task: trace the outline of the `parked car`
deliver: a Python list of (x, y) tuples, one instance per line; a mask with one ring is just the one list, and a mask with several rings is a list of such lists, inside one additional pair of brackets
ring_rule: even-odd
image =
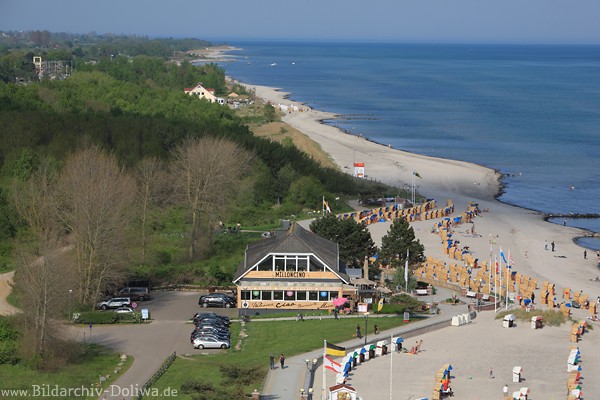
[(214, 312), (204, 312), (202, 313), (197, 313), (193, 316), (193, 320), (205, 318), (212, 318), (221, 320), (225, 322), (229, 323), (230, 321), (229, 317), (220, 315)]
[(221, 322), (218, 320), (206, 319), (202, 319), (204, 320), (195, 321), (194, 324), (196, 327), (203, 326), (210, 326), (215, 327), (221, 329), (228, 330), (230, 326), (226, 323)]
[(193, 343), (193, 347), (197, 349), (212, 348), (218, 348), (225, 349), (230, 347), (230, 342), (225, 340), (220, 340), (216, 338), (205, 337), (203, 338), (198, 338), (194, 339)]
[(114, 310), (115, 313), (133, 313), (134, 311), (134, 309), (130, 307), (126, 306), (122, 306)]
[(110, 308), (118, 308), (124, 306), (128, 306), (131, 304), (131, 300), (129, 298), (125, 297), (115, 297), (97, 304), (99, 305), (96, 306), (101, 309), (106, 310)]
[(228, 341), (231, 339), (226, 335), (222, 335), (211, 333), (200, 332), (194, 331), (190, 336), (190, 340), (193, 344), (194, 339), (201, 339), (208, 338), (220, 340), (224, 341)]
[(236, 300), (230, 296), (226, 294), (220, 293), (212, 293), (210, 294), (201, 296), (199, 299), (199, 305), (205, 308), (208, 307), (219, 307), (232, 308), (236, 307)]
[(219, 335), (225, 335), (229, 337), (230, 333), (229, 329), (224, 329), (208, 325), (201, 325), (203, 326), (196, 327), (194, 330), (195, 332), (212, 333)]
[(127, 297), (134, 301), (142, 301), (150, 299), (149, 291), (149, 287), (126, 287), (119, 290), (118, 295), (120, 297)]

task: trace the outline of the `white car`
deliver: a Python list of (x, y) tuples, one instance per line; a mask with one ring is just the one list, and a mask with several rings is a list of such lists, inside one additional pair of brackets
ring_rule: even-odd
[(220, 340), (216, 338), (212, 337), (204, 337), (202, 338), (197, 338), (193, 340), (193, 346), (195, 349), (216, 348), (225, 349), (230, 347), (230, 342), (226, 340)]
[(131, 300), (129, 298), (125, 297), (120, 298), (116, 297), (100, 303), (98, 304), (98, 308), (105, 310), (109, 308), (118, 308), (124, 306), (128, 306), (131, 304)]
[(126, 306), (122, 306), (114, 310), (115, 313), (133, 313), (134, 311), (134, 309), (130, 307)]

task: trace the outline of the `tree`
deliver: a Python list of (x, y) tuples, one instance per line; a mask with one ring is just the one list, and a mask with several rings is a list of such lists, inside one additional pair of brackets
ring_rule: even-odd
[(77, 152), (68, 158), (60, 174), (58, 216), (71, 236), (74, 243), (76, 272), (78, 288), (78, 299), (81, 304), (94, 305), (101, 294), (110, 285), (121, 279), (121, 269), (126, 264), (125, 252), (127, 245), (125, 233), (130, 221), (130, 206), (134, 200), (135, 182), (118, 164), (114, 157), (103, 152), (97, 146)]
[(140, 224), (141, 234), (140, 240), (141, 246), (140, 262), (144, 264), (146, 256), (148, 238), (147, 229), (149, 222), (150, 210), (160, 204), (164, 204), (168, 201), (171, 191), (165, 165), (156, 157), (144, 158), (136, 167), (135, 172), (135, 177), (137, 184), (137, 191), (136, 196), (138, 207), (136, 207), (136, 214)]
[(24, 312), (23, 318), (27, 343), (23, 346), (26, 355), (43, 360), (48, 357), (53, 338), (58, 334), (52, 323), (53, 319), (59, 316), (63, 309), (71, 275), (65, 266), (69, 265), (64, 260), (66, 248), (61, 241), (61, 228), (56, 217), (56, 185), (57, 169), (50, 163), (44, 160), (26, 182), (21, 182), (20, 178), (15, 178), (13, 190), (15, 208), (22, 219), (27, 223), (29, 235), (21, 235), (15, 249), (17, 269), (15, 277)]
[(401, 268), (405, 265), (407, 250), (409, 251), (409, 267), (422, 259), (424, 251), (424, 247), (415, 236), (413, 229), (406, 220), (399, 218), (394, 220), (387, 233), (382, 239), (382, 243), (379, 254), (381, 259), (387, 259), (392, 268)]
[(251, 158), (250, 154), (236, 144), (225, 139), (209, 137), (203, 137), (199, 139), (188, 139), (176, 148), (174, 156), (174, 180), (179, 194), (184, 200), (187, 205), (190, 218), (190, 235), (188, 255), (190, 263), (197, 257), (197, 242), (200, 237), (200, 226), (203, 216), (208, 224), (216, 223), (218, 213), (223, 212), (226, 204), (230, 202), (239, 188), (240, 180)]
[(365, 257), (369, 257), (375, 254), (376, 248), (369, 231), (365, 225), (361, 223), (357, 223), (354, 219), (339, 219), (334, 215), (331, 214), (315, 220), (310, 224), (311, 231), (320, 236), (335, 242), (339, 244), (340, 257), (348, 267), (361, 267)]

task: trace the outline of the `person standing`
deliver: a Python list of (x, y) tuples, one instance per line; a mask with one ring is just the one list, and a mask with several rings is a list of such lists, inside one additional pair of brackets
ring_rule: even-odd
[(377, 335), (379, 334), (378, 327), (378, 326), (376, 323), (374, 326), (374, 334)]
[(280, 362), (281, 368), (282, 370), (286, 367), (284, 366), (285, 364), (285, 357), (283, 353), (280, 356), (279, 360)]
[(532, 292), (531, 295), (531, 304), (534, 304), (535, 296), (534, 292)]
[(555, 242), (553, 241), (551, 243), (551, 247), (553, 253), (555, 250)]
[(362, 337), (361, 333), (361, 329), (359, 324), (357, 324), (356, 329), (356, 336), (357, 338), (361, 338)]
[(545, 250), (548, 250), (548, 243), (546, 239), (545, 241), (545, 245), (544, 246)]
[(503, 393), (504, 399), (507, 399), (508, 397), (508, 386), (505, 384), (503, 388)]
[(585, 260), (586, 258), (587, 260), (587, 250), (584, 250), (583, 256)]
[(273, 370), (275, 369), (275, 356), (272, 354), (269, 355), (270, 365), (270, 369)]

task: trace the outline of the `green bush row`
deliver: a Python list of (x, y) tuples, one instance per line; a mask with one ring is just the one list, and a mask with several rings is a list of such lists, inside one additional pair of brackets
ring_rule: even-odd
[(143, 320), (140, 312), (126, 313), (117, 313), (110, 311), (86, 311), (75, 315), (72, 322), (84, 324), (112, 324), (121, 322), (136, 323), (142, 323)]

